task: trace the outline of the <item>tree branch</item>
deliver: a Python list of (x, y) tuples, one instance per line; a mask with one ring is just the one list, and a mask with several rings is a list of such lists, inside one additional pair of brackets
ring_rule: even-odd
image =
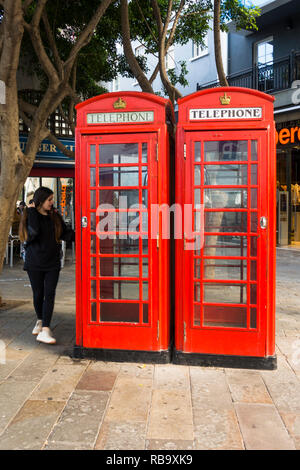
[(47, 14), (45, 10), (44, 9), (42, 16), (43, 21), (49, 44), (53, 53), (53, 55), (61, 80), (63, 77), (63, 64), (58, 52), (58, 51), (54, 36), (50, 26)]
[(124, 52), (127, 59), (129, 65), (133, 73), (141, 88), (144, 92), (153, 93), (154, 92), (150, 83), (140, 66), (136, 58), (132, 49), (130, 34), (130, 30), (128, 10), (128, 0), (121, 0), (121, 21), (122, 33)]
[(144, 15), (143, 11), (140, 5), (138, 0), (136, 0), (136, 1), (138, 8), (143, 20), (145, 23), (154, 41), (158, 44), (158, 40), (151, 28), (147, 20)]
[(70, 52), (69, 56), (64, 65), (65, 75), (66, 79), (68, 80), (76, 58), (80, 50), (87, 44), (94, 33), (94, 31), (98, 24), (101, 18), (104, 14), (106, 10), (114, 0), (102, 0), (101, 4), (100, 4), (92, 18), (80, 35)]
[(214, 40), (215, 58), (216, 66), (218, 74), (219, 80), (221, 86), (229, 86), (225, 73), (223, 65), (221, 49), (220, 30), (220, 6), (221, 0), (215, 0), (214, 5)]
[(25, 27), (29, 34), (31, 38), (32, 44), (38, 59), (51, 84), (54, 84), (58, 85), (59, 81), (57, 71), (48, 56), (42, 41), (39, 28), (41, 19), (47, 0), (39, 0), (36, 10), (30, 24), (24, 22)]

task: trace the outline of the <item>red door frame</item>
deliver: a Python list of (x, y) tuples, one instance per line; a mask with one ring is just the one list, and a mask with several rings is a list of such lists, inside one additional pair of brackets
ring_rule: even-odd
[[(176, 202), (182, 204), (189, 202), (193, 204), (191, 190), (192, 186), (191, 161), (191, 149), (190, 142), (202, 136), (211, 141), (234, 138), (247, 135), (252, 139), (258, 139), (263, 145), (261, 156), (262, 171), (261, 176), (266, 190), (261, 199), (261, 214), (268, 217), (268, 228), (264, 230), (259, 229), (259, 236), (261, 240), (261, 257), (267, 261), (260, 266), (258, 283), (261, 293), (259, 315), (259, 329), (251, 331), (246, 329), (211, 327), (192, 327), (193, 313), (193, 275), (191, 263), (192, 254), (186, 254), (184, 247), (184, 240), (176, 240), (176, 269), (175, 282), (177, 295), (175, 300), (176, 304), (176, 317), (175, 346), (176, 350), (184, 354), (230, 355), (258, 357), (273, 356), (275, 351), (275, 222), (276, 187), (275, 128), (273, 117), (273, 98), (268, 95), (252, 90), (237, 88), (219, 88), (199, 92), (179, 100), (179, 115), (177, 133), (176, 166)], [(226, 93), (231, 99), (230, 107), (262, 107), (262, 119), (250, 120), (223, 120), (191, 122), (189, 118), (191, 109), (224, 108), (220, 107), (220, 98)], [(265, 289), (262, 288), (262, 281)], [(260, 192), (262, 188), (260, 183)]]
[[(159, 239), (149, 240), (153, 256), (153, 271), (147, 274), (152, 284), (150, 301), (153, 305), (151, 326), (142, 326), (135, 324), (122, 324), (100, 323), (96, 326), (91, 326), (87, 320), (87, 307), (89, 303), (87, 288), (85, 281), (89, 264), (85, 262), (85, 256), (88, 251), (88, 230), (81, 228), (81, 217), (86, 215), (87, 203), (87, 194), (86, 189), (87, 175), (86, 148), (87, 142), (101, 143), (142, 142), (151, 142), (152, 177), (157, 189), (157, 204), (169, 204), (169, 183), (168, 179), (169, 159), (169, 134), (166, 122), (167, 115), (174, 123), (174, 115), (169, 101), (162, 98), (144, 93), (124, 92), (117, 92), (93, 98), (77, 106), (76, 153), (76, 200), (81, 202), (76, 204), (76, 227), (80, 228), (76, 233), (76, 346), (85, 349), (123, 350), (134, 351), (168, 351), (170, 339), (170, 294), (169, 283), (170, 277), (168, 260), (169, 256), (169, 240), (162, 240), (159, 233)], [(93, 112), (103, 112), (116, 113), (114, 106), (121, 98), (126, 104), (126, 112), (144, 110), (153, 111), (154, 117), (153, 122), (137, 124), (87, 124), (87, 114)]]

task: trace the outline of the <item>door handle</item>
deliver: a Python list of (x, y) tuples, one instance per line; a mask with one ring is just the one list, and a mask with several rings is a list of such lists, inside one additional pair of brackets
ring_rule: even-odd
[(267, 227), (267, 217), (263, 216), (260, 219), (260, 225), (261, 229), (266, 229)]
[(81, 220), (81, 224), (82, 228), (86, 228), (88, 225), (88, 221), (86, 216), (83, 216)]

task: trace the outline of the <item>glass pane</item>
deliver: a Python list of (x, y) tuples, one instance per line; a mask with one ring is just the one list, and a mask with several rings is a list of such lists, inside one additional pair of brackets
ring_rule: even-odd
[(143, 323), (147, 323), (149, 322), (148, 311), (148, 303), (144, 303), (143, 306)]
[(251, 232), (257, 232), (257, 213), (255, 212), (251, 212)]
[(245, 284), (204, 284), (204, 302), (215, 303), (221, 303), (244, 304), (247, 302), (247, 288)]
[(95, 164), (96, 162), (96, 146), (94, 145), (90, 145), (90, 164)]
[(234, 327), (240, 327), (247, 328), (247, 307), (234, 307), (226, 305), (221, 306), (217, 306), (203, 305), (204, 321), (204, 326)]
[(100, 245), (100, 253), (105, 254), (125, 254), (132, 255), (139, 254), (139, 239), (133, 239), (130, 235), (126, 235), (122, 234), (123, 235), (114, 235), (114, 238), (112, 239), (107, 238), (99, 241)]
[(139, 258), (130, 258), (128, 257), (124, 258), (108, 257), (100, 258), (100, 276), (104, 276), (127, 277), (139, 277)]
[(257, 208), (257, 189), (251, 189), (251, 207), (253, 208)]
[(91, 213), (90, 214), (90, 230), (92, 231), (96, 231), (96, 214), (97, 213), (93, 212)]
[(99, 146), (99, 164), (119, 164), (134, 163), (138, 163), (139, 160), (138, 155), (138, 143), (130, 143), (126, 144), (105, 144)]
[(252, 257), (256, 257), (257, 255), (257, 237), (251, 237), (250, 246), (250, 256)]
[(206, 165), (204, 168), (204, 185), (246, 185), (248, 181), (247, 165), (239, 165), (234, 164), (230, 165)]
[(247, 212), (226, 212), (216, 211), (214, 212), (205, 212), (204, 216), (205, 222), (205, 231), (210, 232), (247, 232)]
[(201, 160), (201, 142), (195, 142), (194, 145), (194, 158), (195, 162), (200, 162)]
[(142, 276), (146, 278), (147, 276), (148, 278), (148, 258), (143, 258), (142, 261), (143, 265), (142, 266)]
[(250, 310), (250, 328), (256, 328), (257, 326), (257, 309), (253, 307), (251, 307)]
[(239, 256), (247, 256), (247, 237), (222, 236), (206, 236), (204, 243), (204, 256), (224, 256), (228, 257)]
[(248, 141), (217, 141), (215, 142), (204, 142), (204, 160), (207, 161), (244, 161), (248, 160)]
[(230, 280), (247, 280), (247, 260), (236, 260), (232, 259), (220, 260), (213, 260), (204, 260), (204, 279)]
[(97, 321), (97, 303), (93, 303), (95, 302), (91, 303), (91, 321)]
[(200, 325), (201, 311), (201, 305), (197, 304), (194, 304), (194, 325), (198, 326)]
[(201, 185), (201, 169), (200, 165), (195, 165), (194, 168), (194, 185), (197, 186)]
[(139, 282), (131, 281), (107, 280), (100, 280), (100, 299), (118, 299), (139, 300)]
[(97, 242), (96, 235), (91, 235), (91, 239), (90, 250), (92, 254), (96, 254), (97, 245), (96, 244)]
[(133, 166), (129, 167), (124, 166), (120, 167), (100, 167), (99, 172), (99, 186), (139, 186), (139, 167)]
[(201, 259), (199, 258), (195, 258), (194, 261), (194, 276), (196, 279), (200, 279), (201, 275)]
[(200, 302), (201, 300), (201, 284), (199, 283), (194, 283), (194, 301), (196, 302)]
[(139, 204), (139, 190), (121, 190), (108, 189), (104, 190), (99, 191), (100, 194), (99, 199), (100, 197), (99, 204), (109, 204), (116, 208), (121, 208), (126, 209), (130, 207), (135, 204)]
[(93, 299), (97, 299), (97, 281), (95, 280), (91, 280), (91, 298)]
[(201, 202), (201, 195), (200, 191), (202, 190), (199, 189), (195, 189), (194, 192), (194, 206), (199, 206)]
[(251, 284), (250, 287), (250, 303), (253, 304), (257, 304), (257, 285), (255, 284)]
[(144, 301), (146, 300), (147, 302), (148, 298), (148, 282), (143, 282), (142, 290), (143, 292), (143, 299)]
[(94, 190), (90, 190), (90, 208), (92, 209), (96, 209), (96, 191)]
[(90, 258), (91, 276), (95, 276), (97, 275), (96, 272), (96, 258), (92, 257), (93, 258)]
[(147, 163), (148, 159), (148, 144), (146, 143), (142, 143), (142, 161), (143, 163)]
[(148, 253), (148, 238), (144, 238), (144, 236), (142, 236), (143, 240), (142, 238), (142, 251), (143, 255), (147, 255)]
[(218, 208), (247, 208), (247, 190), (239, 189), (204, 189), (204, 201), (205, 207)]
[(116, 302), (118, 303), (108, 302), (102, 302), (100, 306), (100, 321), (105, 322), (130, 322), (139, 323), (139, 303), (124, 303)]
[(257, 185), (257, 164), (252, 164), (251, 167), (251, 185)]
[(251, 160), (253, 161), (257, 161), (257, 141), (251, 141)]
[(250, 271), (250, 280), (256, 281), (257, 279), (257, 262), (253, 260), (251, 260)]
[(90, 185), (91, 187), (96, 186), (96, 168), (90, 168)]

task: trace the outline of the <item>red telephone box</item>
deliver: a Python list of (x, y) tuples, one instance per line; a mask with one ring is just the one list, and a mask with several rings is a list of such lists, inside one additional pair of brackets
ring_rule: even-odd
[(183, 237), (176, 240), (176, 266), (175, 283), (176, 323), (174, 360), (178, 363), (254, 368), (275, 368), (275, 252), (276, 190), (275, 127), (273, 117), (273, 97), (255, 90), (235, 87), (204, 90), (180, 99), (178, 103), (178, 121), (176, 147), (176, 201), (183, 209), (182, 221)]
[(170, 297), (169, 240), (161, 239), (159, 223), (155, 234), (149, 232), (152, 224), (150, 206), (157, 204), (169, 204), (169, 145), (173, 132), (174, 116), (170, 101), (157, 96), (135, 92), (118, 92), (101, 95), (77, 105), (76, 156), (76, 227), (76, 251), (76, 343), (74, 354), (78, 357), (95, 357), (106, 360), (169, 362), (170, 325)]

